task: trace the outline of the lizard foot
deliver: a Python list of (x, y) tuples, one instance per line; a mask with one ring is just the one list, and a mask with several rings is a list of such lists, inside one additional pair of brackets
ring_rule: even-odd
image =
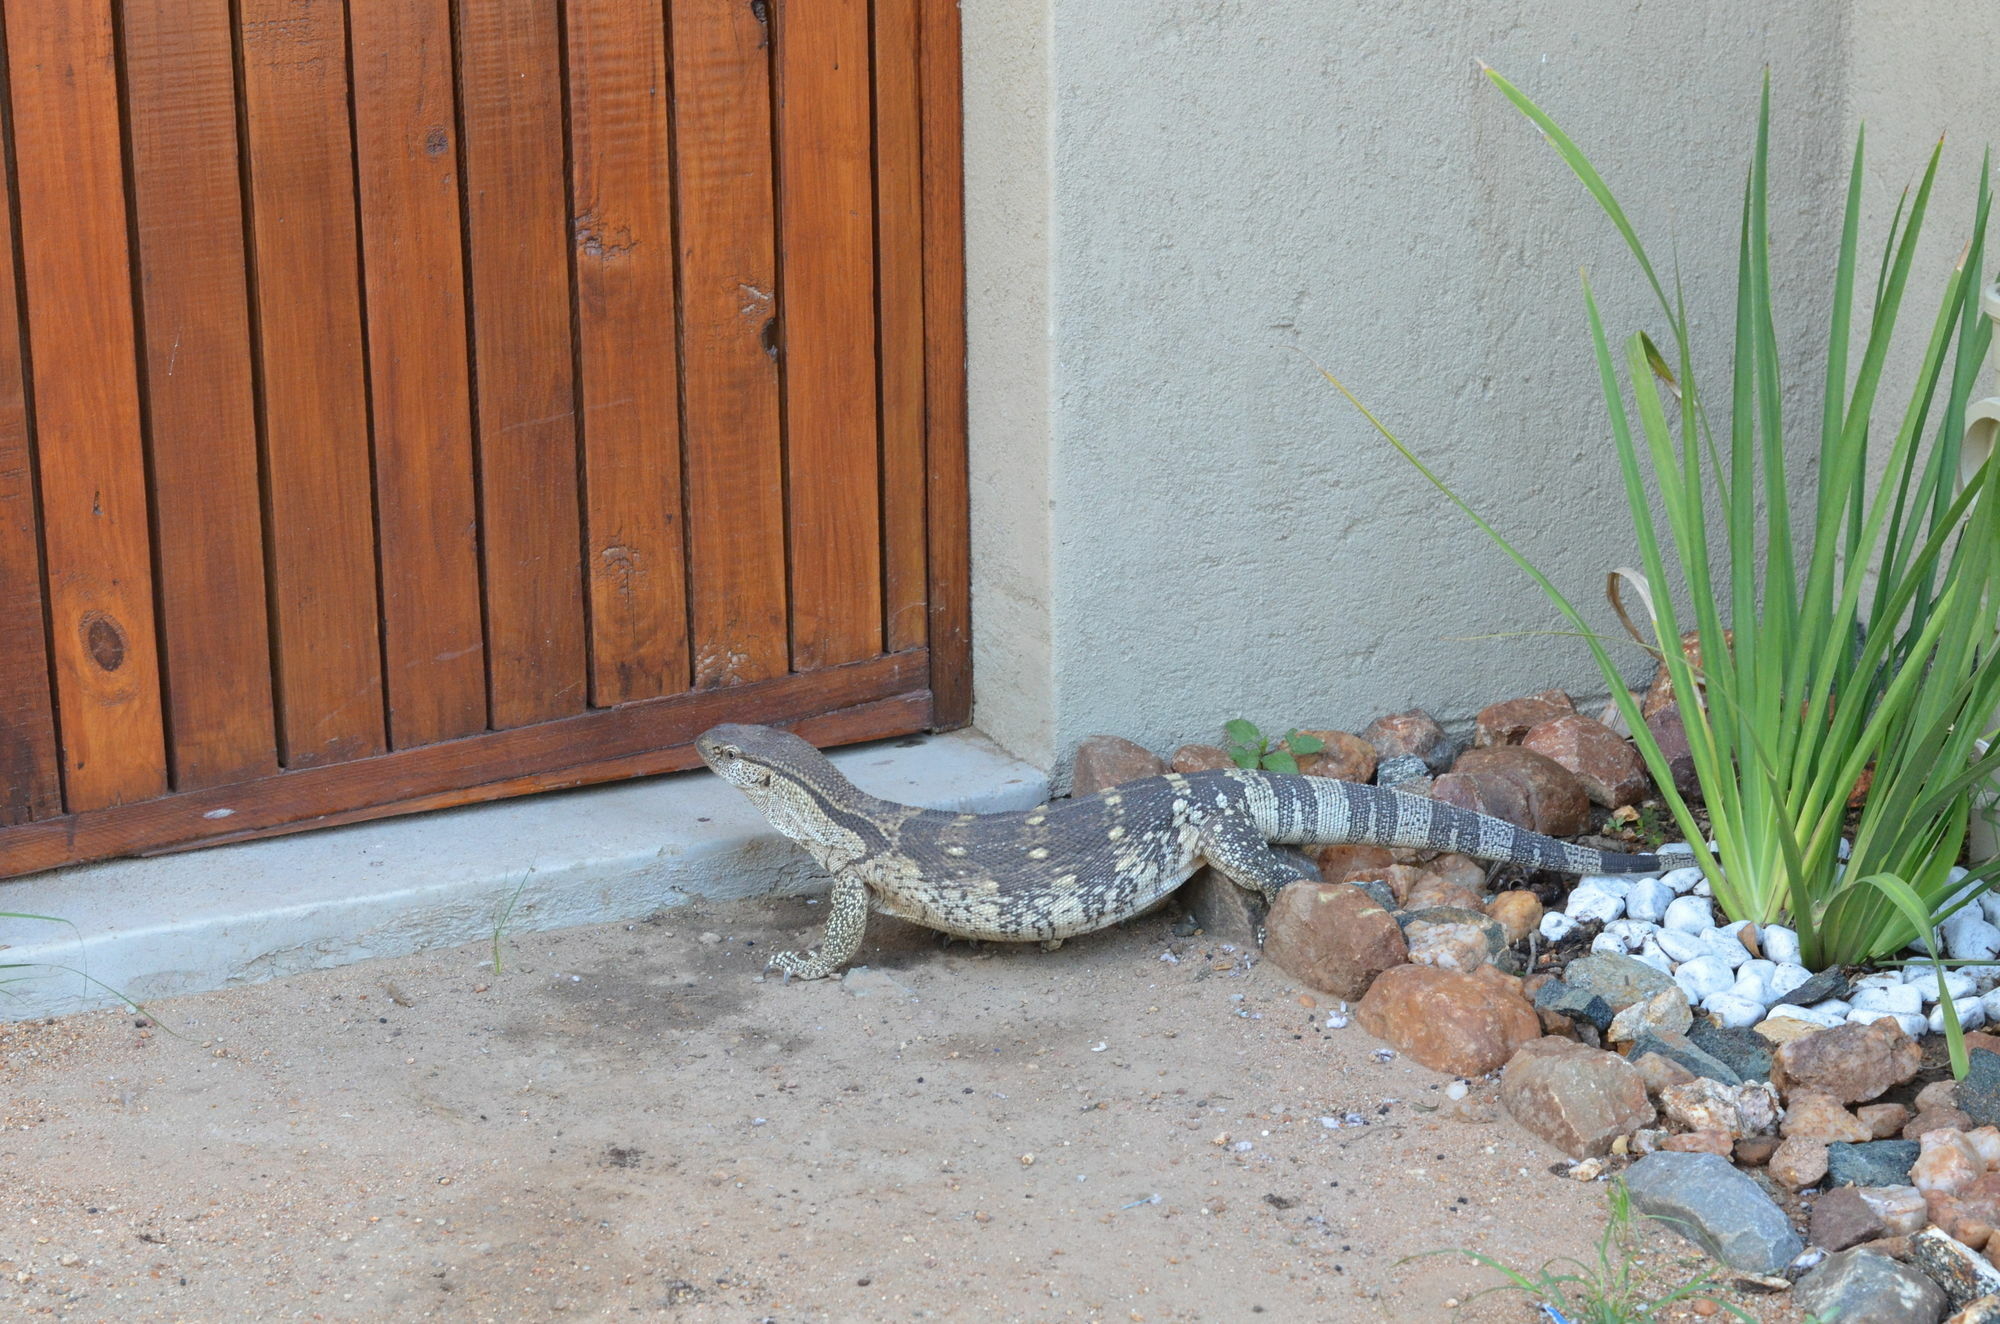
[(1065, 940), (1060, 938), (1044, 940), (1039, 943), (1040, 949), (1046, 952), (1053, 952), (1058, 950), (1062, 947)]
[(793, 977), (805, 980), (823, 979), (834, 973), (835, 965), (818, 952), (785, 951), (773, 954), (767, 963), (766, 969), (779, 969), (783, 975), (783, 982), (788, 984)]

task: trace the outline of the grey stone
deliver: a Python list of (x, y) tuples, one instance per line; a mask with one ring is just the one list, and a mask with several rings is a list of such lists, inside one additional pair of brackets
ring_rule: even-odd
[(1801, 1310), (1828, 1324), (1875, 1322), (1882, 1324), (1938, 1324), (1947, 1309), (1947, 1295), (1923, 1273), (1877, 1251), (1853, 1249), (1831, 1254), (1795, 1285), (1794, 1294)]
[(1704, 1077), (1732, 1086), (1744, 1084), (1742, 1076), (1728, 1065), (1694, 1044), (1685, 1036), (1660, 1034), (1648, 1031), (1640, 1034), (1629, 1052), (1634, 1061), (1647, 1053), (1655, 1053), (1682, 1066), (1697, 1076)]
[(1546, 1010), (1568, 1017), (1573, 1021), (1586, 1022), (1601, 1031), (1608, 1027), (1616, 1014), (1602, 996), (1571, 988), (1559, 979), (1552, 979), (1537, 991), (1533, 1002), (1538, 1010)]
[(1984, 1296), (1969, 1303), (1950, 1319), (1946, 1324), (2000, 1324), (2000, 1294)]
[(2000, 1271), (1983, 1258), (1936, 1227), (1928, 1227), (1911, 1239), (1911, 1260), (1943, 1293), (1952, 1309), (1956, 1310), (1980, 1298), (2000, 1292)]
[(1614, 1013), (1676, 985), (1670, 975), (1632, 957), (1613, 953), (1594, 953), (1572, 961), (1561, 976), (1568, 987), (1603, 997)]
[(1829, 1146), (1828, 1185), (1833, 1186), (1853, 1185), (1867, 1187), (1908, 1185), (1911, 1168), (1920, 1154), (1920, 1141), (1889, 1139), (1862, 1143), (1834, 1143)]
[(1429, 764), (1420, 756), (1413, 754), (1397, 754), (1381, 758), (1377, 764), (1375, 780), (1379, 786), (1394, 787), (1407, 782), (1429, 778), (1431, 771)]
[(1772, 1061), (1770, 1043), (1750, 1028), (1725, 1028), (1705, 1019), (1697, 1019), (1686, 1036), (1694, 1046), (1727, 1065), (1744, 1081), (1769, 1079)]
[(1730, 1161), (1713, 1153), (1661, 1152), (1646, 1156), (1630, 1168), (1625, 1179), (1635, 1208), (1669, 1225), (1733, 1268), (1761, 1275), (1776, 1275), (1806, 1248), (1783, 1211), (1757, 1182), (1736, 1169)]
[(1351, 883), (1365, 892), (1388, 912), (1394, 913), (1398, 909), (1398, 904), (1392, 891), (1386, 882), (1378, 879), (1352, 879)]
[(1957, 1084), (1955, 1105), (1969, 1115), (1975, 1126), (2000, 1125), (2000, 1056), (1983, 1049), (1972, 1049), (1969, 1054), (1969, 1068), (1967, 1076)]
[(1268, 910), (1260, 897), (1236, 885), (1214, 868), (1204, 867), (1179, 889), (1176, 897), (1204, 933), (1220, 941), (1232, 942), (1245, 947), (1255, 947)]
[(1833, 967), (1815, 974), (1806, 982), (1777, 999), (1775, 1005), (1812, 1006), (1829, 999), (1846, 999), (1852, 991), (1852, 983), (1839, 968)]

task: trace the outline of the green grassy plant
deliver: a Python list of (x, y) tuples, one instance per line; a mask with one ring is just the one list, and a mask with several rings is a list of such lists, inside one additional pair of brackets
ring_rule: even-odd
[(1231, 760), (1240, 768), (1294, 774), (1299, 772), (1298, 757), (1320, 753), (1325, 743), (1318, 737), (1303, 734), (1295, 728), (1274, 742), (1267, 739), (1256, 725), (1244, 719), (1234, 719), (1225, 724), (1226, 747)]
[(1622, 1180), (1609, 1184), (1607, 1224), (1590, 1262), (1570, 1256), (1551, 1259), (1530, 1273), (1516, 1270), (1483, 1253), (1462, 1249), (1430, 1253), (1460, 1255), (1501, 1275), (1504, 1281), (1475, 1295), (1514, 1291), (1526, 1295), (1567, 1324), (1645, 1324), (1670, 1317), (1665, 1310), (1707, 1300), (1736, 1320), (1749, 1321), (1753, 1318), (1734, 1305), (1716, 1297), (1714, 1279), (1707, 1274), (1657, 1294), (1637, 1281), (1630, 1197)]
[[(1991, 196), (1983, 169), (1970, 242), (1946, 283), (1911, 393), (1895, 416), (1876, 418), (1884, 368), (1936, 179), (1942, 143), (1892, 221), (1872, 288), (1857, 290), (1863, 143), (1857, 139), (1845, 206), (1819, 417), (1805, 424), (1783, 413), (1767, 222), (1769, 87), (1766, 79), (1739, 227), (1733, 365), (1725, 418), (1715, 420), (1695, 379), (1692, 326), (1677, 280), (1664, 283), (1612, 191), (1576, 144), (1531, 100), (1490, 69), (1491, 80), (1540, 130), (1614, 224), (1657, 300), (1669, 337), (1633, 332), (1615, 355), (1587, 279), (1583, 290), (1594, 354), (1643, 571), (1630, 572), (1675, 690), (1716, 847), (1711, 851), (1606, 646), (1567, 597), (1334, 380), (1377, 429), (1530, 575), (1588, 644), (1675, 820), (1731, 919), (1791, 922), (1811, 967), (1893, 958), (2000, 874), (2000, 861), (1983, 864), (1968, 881), (1948, 876), (1965, 839), (1972, 790), (2000, 761), (1973, 748), (2000, 698), (1994, 637), (2000, 592), (2000, 501), (1979, 499), (1995, 479), (1991, 460), (1960, 481), (1964, 410), (1992, 334), (1976, 298)], [(1803, 528), (1793, 527), (1790, 436), (1816, 433), (1817, 476)], [(1871, 779), (1844, 869), (1837, 857), (1850, 797), (1865, 775)], [(1699, 673), (1679, 644), (1690, 619), (1701, 657)], [(1884, 476), (1870, 491), (1871, 443)], [(1955, 1058), (1963, 1055), (1946, 1000)]]

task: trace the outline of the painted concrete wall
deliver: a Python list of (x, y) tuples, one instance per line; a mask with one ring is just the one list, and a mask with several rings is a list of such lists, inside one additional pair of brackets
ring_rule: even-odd
[[(965, 0), (977, 724), (1013, 751), (1048, 767), (1091, 731), (1117, 731), (1164, 750), (1240, 714), (1270, 725), (1358, 726), (1380, 712), (1419, 703), (1452, 720), (1495, 698), (1561, 683), (1581, 695), (1603, 690), (1584, 649), (1562, 637), (1474, 638), (1560, 625), (1536, 588), (1406, 466), (1315, 373), (1307, 354), (1333, 369), (1609, 629), (1602, 574), (1636, 559), (1589, 353), (1577, 272), (1589, 268), (1614, 334), (1664, 328), (1614, 232), (1537, 133), (1476, 71), (1483, 58), (1539, 99), (1594, 156), (1663, 266), (1677, 254), (1689, 304), (1714, 347), (1705, 368), (1721, 390), (1733, 299), (1736, 222), (1761, 70), (1774, 72), (1774, 251), (1786, 353), (1807, 364), (1820, 357), (1850, 123), (1862, 112), (1878, 127), (1881, 169), (1907, 172), (1913, 151), (1995, 85), (1989, 71), (1954, 93), (1927, 62), (1963, 48), (1962, 19), (1912, 20), (1887, 0), (1854, 10), (1803, 0), (1619, 4), (1277, 0)], [(1802, 373), (1789, 403), (1803, 414), (1818, 390)], [(1902, 62), (1861, 61), (1856, 48), (1880, 41)]]

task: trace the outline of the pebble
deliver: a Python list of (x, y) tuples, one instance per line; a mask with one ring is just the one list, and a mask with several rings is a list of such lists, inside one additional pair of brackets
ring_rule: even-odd
[(1847, 1014), (1848, 1024), (1864, 1025), (1883, 1020), (1894, 1021), (1906, 1035), (1913, 1039), (1920, 1037), (1928, 1030), (1928, 1019), (1920, 1013), (1902, 1013), (1856, 1007)]
[(1793, 929), (1778, 925), (1765, 925), (1761, 933), (1762, 946), (1767, 957), (1781, 964), (1799, 965), (1802, 961), (1801, 942)]
[(1922, 1012), (1923, 1000), (1918, 988), (1908, 984), (1898, 984), (1892, 988), (1864, 987), (1858, 990), (1853, 999), (1854, 1011), (1876, 1011), (1901, 1014), (1916, 1014)]
[(1699, 935), (1705, 955), (1713, 955), (1733, 970), (1752, 959), (1748, 950), (1734, 933), (1726, 929), (1717, 928), (1708, 930)]
[(1680, 930), (1662, 929), (1655, 936), (1654, 940), (1661, 949), (1676, 962), (1693, 959), (1701, 955), (1705, 950), (1697, 934)]
[(1724, 960), (1712, 954), (1704, 954), (1682, 963), (1673, 973), (1673, 978), (1692, 1003), (1702, 1003), (1712, 994), (1723, 992), (1732, 986), (1735, 978), (1733, 970)]
[(1712, 994), (1702, 1002), (1702, 1006), (1717, 1022), (1726, 1028), (1750, 1028), (1763, 1019), (1766, 1008), (1762, 1002), (1725, 991)]
[(1606, 885), (1603, 879), (1589, 877), (1580, 881), (1569, 897), (1564, 907), (1565, 912), (1576, 922), (1598, 921), (1606, 923), (1619, 918), (1625, 911), (1625, 898), (1623, 892)]
[(1625, 899), (1625, 912), (1630, 919), (1655, 924), (1662, 920), (1669, 905), (1677, 896), (1673, 890), (1658, 879), (1641, 879), (1633, 884)]
[(1537, 929), (1544, 940), (1552, 943), (1560, 942), (1572, 934), (1579, 926), (1578, 921), (1562, 911), (1548, 911), (1543, 916)]
[[(1686, 895), (1699, 883), (1705, 880), (1705, 876), (1698, 866), (1685, 866), (1665, 873), (1657, 880), (1678, 895)], [(1661, 852), (1665, 854), (1669, 848), (1662, 846)]]
[(1668, 905), (1663, 912), (1662, 924), (1665, 929), (1698, 935), (1714, 929), (1713, 908), (1706, 899), (1693, 896), (1680, 896)]

